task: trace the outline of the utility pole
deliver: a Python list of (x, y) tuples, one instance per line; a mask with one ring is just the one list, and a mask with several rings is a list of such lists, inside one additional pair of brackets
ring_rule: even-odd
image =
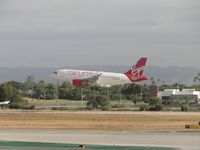
[(54, 96), (57, 100), (59, 97), (59, 89), (58, 91), (59, 85), (59, 81), (57, 81), (54, 85)]
[(45, 101), (46, 97), (46, 89), (44, 89), (43, 94), (43, 98)]
[(107, 96), (110, 97), (110, 95), (109, 86), (107, 89)]
[(31, 98), (33, 102), (33, 88), (32, 86), (30, 91), (31, 93)]
[(122, 90), (122, 87), (124, 86), (120, 85), (120, 98), (119, 102), (121, 103)]
[(81, 101), (83, 101), (83, 88), (81, 86)]

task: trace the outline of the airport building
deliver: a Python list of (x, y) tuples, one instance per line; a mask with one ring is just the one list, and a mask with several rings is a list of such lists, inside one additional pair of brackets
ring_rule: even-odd
[(166, 89), (163, 91), (159, 91), (157, 95), (160, 99), (165, 100), (170, 100), (174, 102), (178, 100), (181, 101), (179, 100), (186, 101), (190, 101), (190, 103), (197, 103), (200, 99), (200, 91), (196, 91), (195, 89), (181, 89), (183, 90), (175, 89)]

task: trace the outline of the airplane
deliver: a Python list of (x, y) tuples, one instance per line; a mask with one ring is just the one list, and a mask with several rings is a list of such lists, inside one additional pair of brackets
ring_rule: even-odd
[(7, 105), (11, 103), (11, 101), (2, 101), (4, 102), (0, 102), (0, 109), (3, 108), (4, 105)]
[(58, 70), (53, 73), (53, 78), (57, 80), (57, 81), (70, 82), (73, 86), (78, 87), (85, 87), (94, 85), (102, 87), (110, 87), (114, 85), (123, 85), (129, 83), (133, 83), (148, 80), (148, 77), (144, 75), (143, 74), (144, 70), (143, 70), (146, 64), (147, 60), (147, 58), (143, 57), (135, 64), (137, 65), (132, 66), (131, 69), (124, 73), (115, 73), (99, 71), (90, 71), (80, 70), (62, 69)]
[(6, 105), (10, 103), (12, 101), (3, 101), (5, 102), (0, 102), (0, 105)]

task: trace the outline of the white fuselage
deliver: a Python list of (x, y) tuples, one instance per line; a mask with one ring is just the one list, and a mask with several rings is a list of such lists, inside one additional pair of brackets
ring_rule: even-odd
[(89, 71), (77, 70), (65, 69), (61, 69), (63, 70), (58, 70), (58, 71), (54, 73), (54, 78), (60, 81), (64, 81), (71, 82), (74, 80), (79, 79), (81, 79), (79, 80), (91, 78), (97, 76), (98, 76), (98, 78), (95, 83), (96, 85), (109, 87), (110, 86), (122, 84), (121, 85), (128, 83), (132, 83), (130, 79), (124, 74), (120, 73), (103, 72), (95, 71)]

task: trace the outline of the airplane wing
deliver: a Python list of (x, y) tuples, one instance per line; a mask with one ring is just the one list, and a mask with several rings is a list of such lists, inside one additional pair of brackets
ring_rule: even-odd
[(96, 75), (85, 79), (82, 79), (83, 81), (90, 85), (94, 85), (98, 79), (99, 79), (100, 75)]
[(72, 85), (75, 86), (79, 86), (77, 87), (82, 86), (88, 86), (95, 85), (97, 80), (99, 79), (100, 75), (95, 75), (93, 76), (88, 78), (82, 79), (78, 79), (72, 80)]
[(0, 105), (6, 105), (10, 103), (10, 101), (3, 101), (5, 102), (0, 102)]

